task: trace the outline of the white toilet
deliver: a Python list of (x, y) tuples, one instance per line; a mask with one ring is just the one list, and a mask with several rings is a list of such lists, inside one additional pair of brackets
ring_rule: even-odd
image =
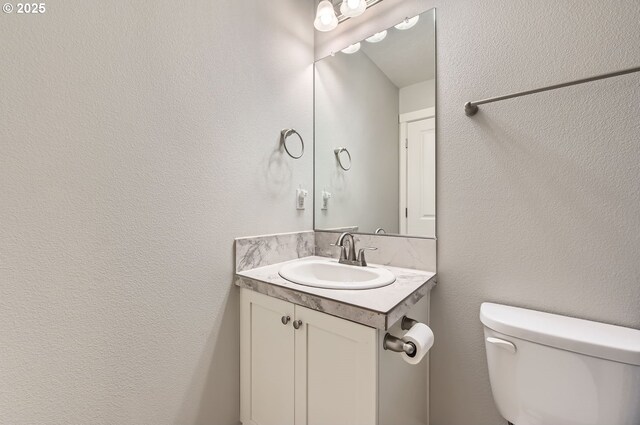
[(483, 302), (479, 318), (484, 326), (485, 343), (492, 393), (499, 412), (509, 422), (516, 425), (640, 425), (640, 330), (627, 328), (519, 308)]

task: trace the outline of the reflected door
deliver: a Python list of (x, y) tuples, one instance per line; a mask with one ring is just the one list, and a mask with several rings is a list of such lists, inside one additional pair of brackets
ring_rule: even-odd
[(406, 222), (406, 234), (417, 235), (428, 237), (435, 237), (435, 181), (436, 175), (435, 162), (435, 118), (429, 118), (417, 121), (409, 122), (406, 129), (406, 208), (405, 212)]

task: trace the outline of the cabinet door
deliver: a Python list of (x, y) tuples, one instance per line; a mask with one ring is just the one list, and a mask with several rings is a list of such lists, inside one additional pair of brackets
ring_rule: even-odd
[(375, 425), (377, 420), (377, 370), (376, 330), (371, 328), (295, 305), (296, 319), (302, 321), (302, 326), (296, 331), (295, 342), (296, 369), (295, 404), (296, 425)]
[[(292, 325), (294, 318), (294, 308), (293, 304), (249, 290), (241, 289), (241, 315), (240, 319), (241, 333), (241, 420), (244, 425), (294, 425), (294, 329)], [(283, 324), (282, 317), (291, 317), (287, 324)]]

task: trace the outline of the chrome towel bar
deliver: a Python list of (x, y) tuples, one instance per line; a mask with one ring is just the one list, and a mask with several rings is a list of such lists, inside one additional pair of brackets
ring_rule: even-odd
[(478, 111), (478, 105), (485, 104), (528, 95), (556, 89), (599, 80), (637, 72), (640, 72), (640, 67), (634, 67), (625, 70), (603, 74), (568, 82), (562, 83), (541, 88), (514, 93), (506, 95), (489, 98), (477, 101), (469, 102), (465, 103), (464, 108), (466, 116), (474, 116)]

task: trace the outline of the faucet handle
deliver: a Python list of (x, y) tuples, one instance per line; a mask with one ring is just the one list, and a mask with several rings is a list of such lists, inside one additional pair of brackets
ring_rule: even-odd
[(359, 249), (358, 254), (358, 263), (362, 266), (367, 266), (367, 263), (365, 257), (365, 251), (374, 251), (378, 249), (379, 248), (373, 247), (367, 247)]

